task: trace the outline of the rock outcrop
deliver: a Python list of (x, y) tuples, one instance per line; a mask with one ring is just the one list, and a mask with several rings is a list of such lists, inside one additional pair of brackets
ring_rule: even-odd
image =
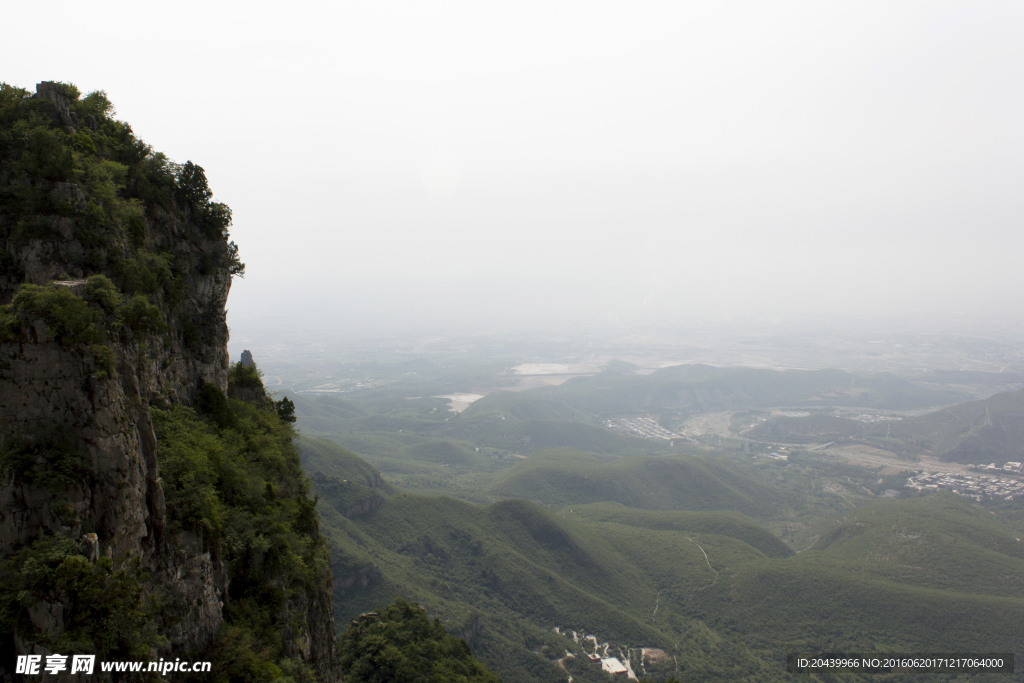
[(78, 125), (77, 115), (70, 111), (70, 99), (65, 88), (61, 84), (54, 82), (44, 82), (37, 84), (37, 91), (33, 98), (49, 100), (54, 103), (56, 113), (62, 123), (69, 132), (73, 132)]
[[(212, 553), (202, 534), (173, 531), (168, 525), (150, 406), (192, 405), (206, 383), (228, 391), (226, 303), (235, 253), (212, 208), (182, 199), (174, 183), (174, 169), (138, 141), (139, 158), (104, 162), (120, 185), (117, 212), (111, 202), (55, 171), (35, 177), (11, 168), (0, 170), (0, 190), (8, 201), (0, 215), (0, 304), (9, 304), (0, 334), (0, 454), (0, 557), (6, 558), (40, 538), (80, 539), (86, 558), (138, 558), (152, 590), (158, 590), (165, 602), (161, 626), (175, 657), (207, 649), (223, 625), (229, 585), (228, 567)], [(307, 662), (324, 682), (336, 681), (330, 576), (323, 590), (291, 602), (305, 628), (285, 635), (284, 651)], [(106, 143), (96, 131), (131, 136), (130, 129), (99, 112), (78, 118), (66, 85), (40, 82), (34, 99), (52, 102), (55, 121), (48, 135), (68, 149), (88, 150)], [(60, 633), (64, 607), (59, 601), (30, 609), (34, 627)], [(93, 316), (92, 327), (71, 330), (58, 309), (43, 308), (46, 301), (79, 305)], [(104, 286), (98, 275), (117, 285), (117, 296), (135, 306), (99, 320)], [(15, 653), (47, 653), (46, 649), (15, 636)], [(37, 285), (35, 301), (15, 299), (24, 284)], [(166, 185), (159, 195), (150, 187), (158, 180)], [(17, 205), (18, 196), (40, 198)]]

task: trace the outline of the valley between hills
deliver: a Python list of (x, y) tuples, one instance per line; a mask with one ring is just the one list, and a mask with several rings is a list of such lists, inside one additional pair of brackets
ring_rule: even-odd
[(1024, 501), (1020, 495), (970, 495), (954, 486), (928, 487), (921, 477), (942, 475), (1020, 481), (1017, 429), (1024, 424), (1024, 374), (937, 370), (911, 377), (859, 370), (724, 367), (695, 363), (646, 368), (637, 362), (611, 359), (599, 367), (574, 367), (564, 348), (546, 349), (551, 363), (527, 367), (572, 372), (523, 387), (521, 356), (498, 357), (478, 339), (476, 349), (411, 355), (397, 349), (363, 358), (356, 347), (304, 367), (300, 358), (258, 360), (296, 403), (303, 466), (313, 479), (325, 530), (331, 538), (337, 620), (385, 604), (396, 594), (418, 602), (471, 645), (474, 654), (508, 681), (606, 681), (613, 675), (661, 680), (788, 680), (787, 652), (1014, 652), (1021, 647), (1020, 621), (1024, 616)]

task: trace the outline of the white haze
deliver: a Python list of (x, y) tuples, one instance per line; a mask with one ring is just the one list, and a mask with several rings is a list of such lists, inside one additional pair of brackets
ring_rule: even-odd
[(52, 78), (107, 92), (119, 112), (154, 149), (204, 166), (217, 199), (231, 205), (247, 276), (235, 283), (229, 304), (231, 325), (366, 326), (433, 320), (470, 323), (474, 320), (660, 319), (675, 316), (907, 316), (1018, 315), (1024, 280), (1020, 275), (1024, 195), (1024, 4), (1017, 2), (667, 2), (663, 3), (377, 2), (5, 3), (0, 79), (25, 88)]

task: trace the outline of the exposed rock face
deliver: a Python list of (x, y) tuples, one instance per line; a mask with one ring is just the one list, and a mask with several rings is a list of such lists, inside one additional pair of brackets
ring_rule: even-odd
[(384, 500), (382, 496), (375, 495), (359, 503), (353, 504), (345, 511), (344, 516), (350, 518), (370, 512), (380, 507)]
[(61, 85), (55, 82), (44, 82), (37, 84), (37, 92), (33, 97), (37, 99), (46, 99), (51, 101), (55, 104), (56, 113), (65, 127), (73, 128), (78, 125), (77, 117), (74, 113), (70, 111), (70, 100)]
[(383, 576), (378, 567), (374, 566), (358, 571), (340, 574), (335, 581), (335, 588), (342, 591), (355, 586), (359, 588), (365, 588), (374, 583), (381, 580)]
[(472, 645), (474, 640), (479, 636), (483, 628), (483, 620), (482, 616), (478, 615), (472, 619), (472, 621), (463, 628), (449, 634), (463, 640), (468, 644)]
[(379, 474), (369, 480), (369, 487), (361, 485), (353, 481), (341, 480), (336, 477), (327, 476), (320, 472), (313, 473), (312, 480), (317, 491), (330, 501), (337, 511), (347, 518), (369, 513), (379, 508), (385, 500), (384, 496), (377, 492), (374, 488), (380, 488), (382, 484)]
[[(85, 453), (88, 478), (72, 488), (53, 492), (7, 473), (0, 480), (0, 555), (5, 556), (41, 535), (79, 537), (86, 531), (96, 533), (101, 554), (141, 556), (155, 583), (186, 605), (204, 605), (201, 609), (182, 609), (172, 647), (190, 650), (206, 646), (222, 624), (221, 607), (226, 590), (225, 573), (199, 545), (165, 537), (166, 517), (156, 458), (156, 444), (147, 404), (155, 397), (188, 404), (202, 380), (226, 388), (227, 334), (224, 308), (231, 279), (224, 272), (205, 276), (190, 271), (188, 298), (209, 324), (199, 329), (200, 342), (189, 349), (180, 336), (148, 338), (148, 354), (141, 351), (138, 344), (117, 348), (117, 378), (98, 379), (95, 359), (82, 350), (49, 340), (45, 325), (35, 329), (34, 343), (0, 343), (0, 435), (38, 437), (56, 430), (67, 436)], [(74, 241), (57, 245), (37, 243), (19, 251), (28, 282), (43, 285), (55, 269), (61, 269), (60, 251), (75, 252)], [(187, 257), (193, 247), (185, 240), (177, 249)], [(0, 291), (4, 302), (11, 300), (13, 287)], [(166, 226), (184, 233), (187, 229), (175, 221)]]
[(247, 350), (242, 353), (240, 362), (243, 368), (253, 371), (249, 373), (243, 373), (241, 377), (236, 372), (234, 382), (229, 375), (227, 392), (228, 396), (262, 408), (273, 409), (274, 403), (263, 385), (251, 353)]
[[(45, 322), (37, 319), (19, 340), (0, 342), (0, 450), (21, 439), (43, 451), (51, 438), (82, 456), (80, 479), (60, 488), (41, 484), (39, 478), (0, 471), (0, 559), (42, 536), (79, 539), (87, 558), (136, 556), (168, 601), (166, 631), (176, 657), (208, 647), (224, 622), (223, 608), (229, 585), (227, 568), (213, 557), (200, 535), (169, 532), (149, 405), (192, 404), (204, 382), (228, 391), (226, 301), (232, 280), (225, 260), (210, 259), (227, 251), (226, 234), (211, 236), (189, 204), (175, 202), (168, 208), (148, 205), (144, 219), (144, 248), (174, 265), (176, 300), (159, 304), (166, 330), (113, 339), (113, 372), (101, 371), (99, 357), (87, 344), (65, 344)], [(21, 284), (65, 287), (77, 297), (83, 296), (87, 276), (99, 274), (117, 277), (108, 264), (131, 258), (133, 252), (119, 243), (97, 246), (74, 213), (93, 201), (73, 182), (51, 181), (45, 196), (72, 216), (45, 213), (31, 218), (38, 229), (26, 234), (0, 213), (0, 304), (9, 303)], [(304, 615), (308, 628), (284, 644), (286, 652), (305, 658), (327, 683), (336, 680), (330, 578), (326, 576), (324, 589), (290, 606), (292, 617)], [(61, 123), (71, 129), (79, 124), (60, 85), (44, 81), (34, 98), (52, 101)], [(31, 608), (34, 625), (58, 631), (63, 628), (62, 605), (55, 603)], [(40, 455), (34, 471), (41, 474), (51, 465)], [(19, 654), (32, 652), (22, 639), (14, 638)]]

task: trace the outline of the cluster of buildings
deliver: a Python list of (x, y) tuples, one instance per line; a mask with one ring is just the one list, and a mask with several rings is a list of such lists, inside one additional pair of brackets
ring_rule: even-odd
[[(994, 498), (1010, 501), (1024, 497), (1024, 481), (1015, 478), (986, 475), (970, 475), (954, 473), (933, 473), (923, 472), (907, 479), (907, 486), (920, 490), (948, 490), (965, 497), (980, 501), (984, 498)], [(1006, 467), (1007, 471), (1020, 471), (1020, 463), (1007, 463)], [(1016, 466), (1016, 470), (1007, 469), (1012, 465)], [(997, 469), (991, 464), (991, 470)]]
[[(555, 627), (554, 631), (560, 635), (572, 638), (576, 643), (584, 645), (589, 641), (593, 644), (593, 652), (586, 657), (595, 665), (599, 665), (604, 673), (620, 676), (637, 681), (637, 677), (628, 658), (621, 659), (609, 655), (610, 644), (606, 642), (598, 644), (597, 636), (577, 633), (573, 630)], [(571, 653), (566, 652), (566, 658), (575, 657)], [(647, 653), (645, 648), (642, 652)]]
[(1000, 468), (995, 465), (995, 463), (991, 463), (986, 466), (977, 466), (978, 469), (983, 469), (987, 471), (1000, 470), (1019, 474), (1022, 473), (1022, 462), (1008, 461)]
[(588, 657), (592, 663), (599, 664), (604, 672), (610, 674), (636, 678), (632, 671), (628, 668), (616, 657), (607, 657), (603, 658), (597, 654), (593, 654)]
[(655, 438), (667, 440), (678, 439), (690, 440), (688, 438), (665, 429), (654, 419), (650, 417), (630, 417), (605, 420), (604, 425), (610, 429), (627, 432), (631, 434), (645, 438)]

